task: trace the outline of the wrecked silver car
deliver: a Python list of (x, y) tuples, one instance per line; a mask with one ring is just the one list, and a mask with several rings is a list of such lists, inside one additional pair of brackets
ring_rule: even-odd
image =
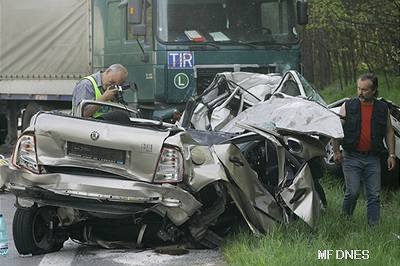
[[(190, 99), (180, 121), (181, 125), (186, 128), (189, 127), (202, 130), (224, 131), (223, 127), (233, 118), (243, 111), (267, 99), (276, 93), (282, 93), (289, 96), (295, 96), (314, 101), (326, 107), (327, 105), (324, 100), (304, 78), (296, 71), (292, 70), (287, 72), (282, 76), (275, 74), (262, 74), (246, 72), (225, 72), (217, 74), (210, 86), (199, 95)], [(290, 110), (284, 115), (289, 115), (294, 112)]]
[[(313, 228), (323, 207), (323, 190), (317, 181), (319, 174), (310, 167), (314, 159), (323, 155), (324, 147), (316, 136), (340, 138), (343, 134), (338, 116), (316, 102), (277, 93), (264, 102), (255, 104), (224, 125), (231, 132), (222, 132), (187, 129), (171, 124), (137, 118), (134, 114), (129, 117), (129, 121), (117, 122), (69, 116), (61, 113), (39, 112), (31, 119), (31, 124), (18, 140), (8, 167), (2, 166), (0, 184), (17, 197), (17, 208), (13, 223), (14, 241), (19, 254), (38, 254), (60, 250), (67, 239), (109, 247), (122, 246), (139, 247), (159, 244), (182, 243), (211, 248), (218, 246), (225, 235), (237, 224), (247, 225), (254, 234), (265, 233), (276, 223), (288, 224), (293, 219), (300, 218)], [(297, 110), (289, 116), (284, 113), (294, 104)]]
[[(191, 99), (179, 123), (184, 127), (215, 131), (230, 131), (229, 127), (226, 126), (232, 119), (245, 110), (269, 98), (272, 94), (282, 93), (286, 95), (294, 96), (314, 101), (329, 108), (333, 112), (338, 114), (340, 107), (347, 98), (342, 99), (328, 105), (321, 96), (305, 78), (301, 74), (292, 70), (287, 72), (282, 76), (275, 74), (263, 74), (243, 72), (225, 72), (217, 74), (210, 86), (200, 95)], [(322, 162), (313, 163), (318, 168), (321, 163), (325, 169), (336, 176), (342, 176), (341, 168), (335, 164), (333, 156), (333, 149), (329, 139), (323, 137), (319, 139), (325, 146), (325, 151)], [(396, 154), (399, 165), (400, 151), (400, 106), (383, 98), (379, 98), (388, 105), (390, 111), (392, 124), (395, 132), (396, 144)], [(399, 167), (390, 172), (387, 171), (387, 167), (382, 167), (382, 185), (387, 187), (396, 188), (400, 187), (400, 182)], [(296, 114), (296, 107), (294, 105), (285, 110), (280, 110), (285, 118)], [(384, 153), (381, 157), (381, 164), (386, 166), (388, 153)], [(261, 116), (260, 118), (269, 121), (270, 117)], [(255, 119), (259, 115), (255, 113)], [(312, 161), (316, 162), (317, 158)]]

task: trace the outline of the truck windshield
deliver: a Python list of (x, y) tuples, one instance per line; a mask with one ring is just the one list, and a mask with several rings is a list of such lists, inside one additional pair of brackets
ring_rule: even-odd
[(294, 0), (198, 0), (194, 1), (190, 0), (157, 0), (157, 31), (158, 39), (163, 42), (176, 43), (190, 42), (205, 43), (215, 42), (221, 44), (243, 44), (266, 45), (270, 44), (275, 45), (297, 43), (298, 37), (295, 28), (296, 17)]

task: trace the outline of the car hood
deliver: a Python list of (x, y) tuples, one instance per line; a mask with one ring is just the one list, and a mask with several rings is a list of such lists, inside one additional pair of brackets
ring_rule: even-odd
[(238, 133), (245, 131), (240, 125), (248, 125), (266, 130), (276, 130), (287, 131), (299, 134), (313, 134), (336, 138), (343, 138), (343, 131), (339, 116), (320, 104), (302, 98), (289, 96), (281, 93), (276, 93), (268, 100), (260, 103), (244, 111), (234, 118), (223, 127), (221, 131)]

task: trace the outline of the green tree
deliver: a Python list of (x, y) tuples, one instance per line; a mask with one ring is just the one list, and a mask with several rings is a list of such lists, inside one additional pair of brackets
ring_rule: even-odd
[(309, 0), (310, 11), (309, 9), (310, 22), (303, 32), (303, 54), (309, 57), (303, 57), (303, 63), (306, 69), (305, 76), (319, 86), (325, 86), (338, 79), (341, 87), (355, 80), (358, 73), (366, 71), (398, 75), (400, 71), (400, 0)]

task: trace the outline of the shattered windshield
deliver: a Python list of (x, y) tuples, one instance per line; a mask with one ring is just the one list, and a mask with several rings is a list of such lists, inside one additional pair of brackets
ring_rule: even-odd
[(299, 74), (299, 77), (303, 87), (306, 95), (306, 97), (323, 105), (323, 106), (327, 106), (327, 104), (319, 93), (313, 87), (303, 76)]
[(255, 1), (241, 0), (199, 0), (195, 1), (181, 0), (159, 0), (157, 11), (157, 32), (159, 40), (164, 42), (181, 43), (189, 42), (204, 43), (235, 44), (274, 45), (296, 43), (298, 38), (295, 28), (295, 9), (293, 0), (259, 0)]

